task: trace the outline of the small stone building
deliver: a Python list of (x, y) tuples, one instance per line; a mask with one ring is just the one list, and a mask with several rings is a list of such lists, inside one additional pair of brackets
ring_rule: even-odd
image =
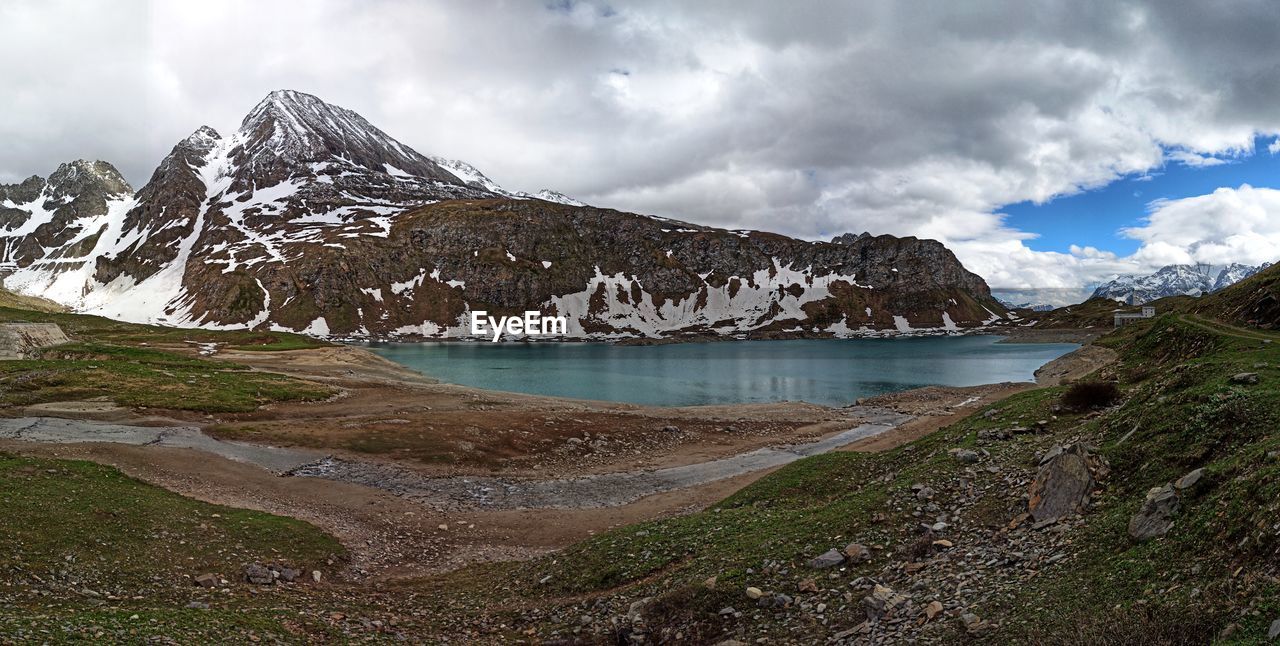
[(1128, 312), (1118, 309), (1114, 311), (1114, 326), (1118, 328), (1136, 321), (1153, 318), (1157, 312), (1154, 306), (1143, 306), (1140, 312)]

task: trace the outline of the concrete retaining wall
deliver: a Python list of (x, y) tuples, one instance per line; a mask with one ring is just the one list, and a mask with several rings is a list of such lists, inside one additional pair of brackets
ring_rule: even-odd
[(10, 360), (27, 358), (31, 351), (70, 342), (58, 325), (51, 323), (5, 323), (0, 325), (0, 360)]

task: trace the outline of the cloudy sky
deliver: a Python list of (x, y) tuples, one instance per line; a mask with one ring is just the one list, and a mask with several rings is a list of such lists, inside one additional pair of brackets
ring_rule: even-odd
[(814, 239), (861, 230), (940, 239), (996, 288), (1078, 286), (1123, 271), (1147, 271), (1170, 262), (1265, 262), (1280, 258), (1280, 162), (1280, 7), (1270, 2), (830, 2), (658, 1), (647, 2), (527, 1), (92, 2), (4, 0), (0, 13), (0, 183), (49, 172), (61, 161), (85, 157), (112, 161), (139, 187), (173, 144), (204, 123), (228, 132), (270, 89), (300, 89), (361, 113), (379, 127), (423, 153), (465, 159), (511, 190), (553, 188), (592, 203), (719, 226), (759, 228)]

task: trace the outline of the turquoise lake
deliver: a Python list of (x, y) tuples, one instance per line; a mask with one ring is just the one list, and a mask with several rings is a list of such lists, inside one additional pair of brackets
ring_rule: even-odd
[(968, 386), (1008, 381), (1032, 381), (1035, 369), (1079, 346), (1070, 343), (1046, 344), (997, 343), (1001, 336), (953, 336), (897, 339), (823, 339), (713, 342), (646, 346), (627, 346), (599, 343), (374, 343), (367, 345), (374, 353), (445, 382), (501, 391), (667, 406), (794, 400), (834, 406), (848, 405), (858, 398), (930, 385)]

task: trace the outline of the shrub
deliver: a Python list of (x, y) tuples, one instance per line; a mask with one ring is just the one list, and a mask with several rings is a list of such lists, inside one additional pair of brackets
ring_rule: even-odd
[(1120, 392), (1116, 384), (1111, 382), (1080, 382), (1070, 386), (1063, 395), (1061, 402), (1064, 408), (1077, 412), (1108, 407), (1120, 398)]

